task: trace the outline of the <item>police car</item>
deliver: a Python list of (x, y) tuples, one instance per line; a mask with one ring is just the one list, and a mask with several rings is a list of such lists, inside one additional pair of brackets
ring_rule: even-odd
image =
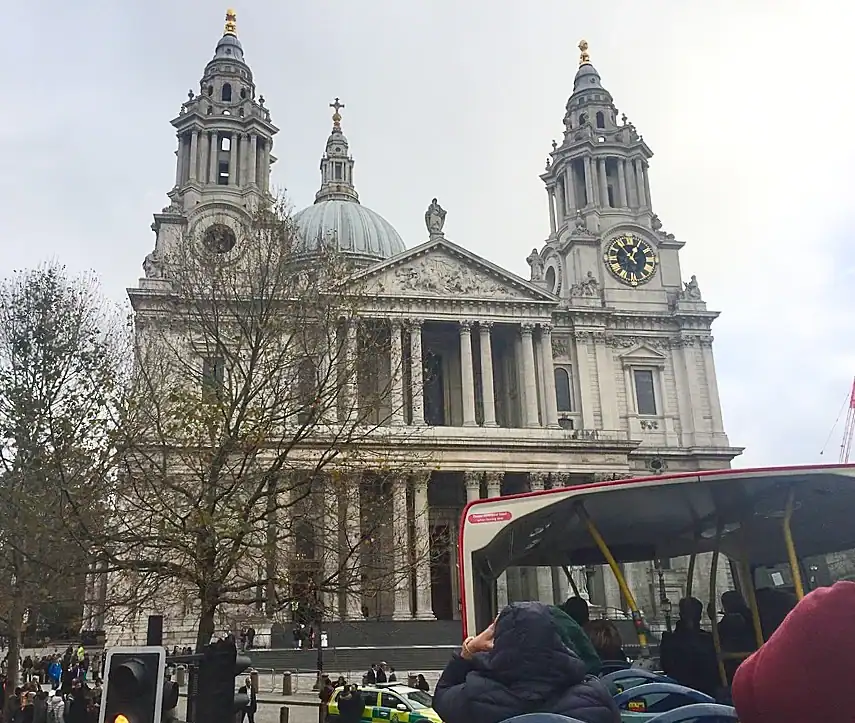
[[(361, 721), (367, 723), (443, 723), (432, 707), (432, 696), (428, 693), (405, 685), (393, 684), (364, 685), (358, 688), (365, 705)], [(327, 723), (339, 723), (338, 697), (344, 688), (340, 687), (335, 689), (328, 704)]]

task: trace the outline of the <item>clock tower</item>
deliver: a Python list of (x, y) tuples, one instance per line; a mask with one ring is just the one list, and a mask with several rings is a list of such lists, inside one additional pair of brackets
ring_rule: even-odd
[(216, 46), (213, 58), (206, 65), (197, 91), (190, 90), (176, 118), (171, 121), (176, 130), (177, 140), (175, 185), (168, 194), (171, 203), (154, 216), (155, 248), (146, 258), (143, 266), (148, 283), (142, 282), (141, 287), (158, 287), (166, 272), (165, 260), (187, 233), (197, 235), (219, 251), (228, 252), (238, 241), (240, 224), (247, 220), (255, 202), (269, 194), (270, 169), (275, 160), (271, 153), (273, 138), (278, 130), (272, 123), (263, 95), (257, 95), (253, 74), (245, 60), (242, 46), (237, 34), (236, 11), (229, 9), (226, 14), (224, 32)]
[(550, 234), (543, 248), (529, 256), (533, 279), (560, 298), (563, 322), (572, 328), (574, 365), (580, 378), (580, 390), (583, 427), (621, 430), (642, 443), (632, 455), (639, 472), (726, 467), (739, 450), (731, 448), (724, 431), (712, 353), (711, 325), (719, 313), (706, 310), (696, 278), (683, 282), (678, 253), (685, 243), (665, 231), (653, 210), (649, 173), (652, 151), (626, 115), (619, 113), (590, 58), (587, 41), (581, 41), (579, 66), (563, 120), (562, 142), (553, 141), (542, 178), (548, 193)]

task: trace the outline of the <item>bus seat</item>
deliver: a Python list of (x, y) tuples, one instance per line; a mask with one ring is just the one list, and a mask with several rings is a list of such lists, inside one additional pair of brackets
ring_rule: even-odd
[(646, 723), (728, 723), (739, 720), (734, 707), (717, 704), (705, 703), (699, 703), (682, 707), (662, 714), (649, 719)]
[(662, 674), (638, 668), (632, 668), (615, 671), (601, 676), (602, 681), (607, 687), (612, 695), (616, 695), (630, 688), (647, 683), (654, 682), (663, 682), (676, 684), (676, 681)]
[(658, 682), (640, 684), (625, 691), (613, 697), (620, 712), (622, 723), (628, 723), (642, 721), (648, 722), (660, 714), (679, 708), (698, 703), (716, 703), (713, 698), (696, 690), (672, 683)]
[(626, 661), (614, 661), (608, 660), (606, 661), (602, 661), (601, 669), (599, 674), (601, 677), (610, 673), (621, 670), (628, 670), (632, 665)]
[(506, 719), (502, 723), (584, 723), (575, 718), (572, 718), (557, 714), (549, 713), (529, 713)]

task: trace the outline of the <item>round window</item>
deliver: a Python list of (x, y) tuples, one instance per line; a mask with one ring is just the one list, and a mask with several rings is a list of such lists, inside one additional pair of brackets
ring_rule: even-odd
[(207, 249), (214, 253), (227, 253), (235, 247), (236, 243), (236, 237), (234, 231), (228, 226), (224, 224), (212, 224), (204, 233), (203, 241)]

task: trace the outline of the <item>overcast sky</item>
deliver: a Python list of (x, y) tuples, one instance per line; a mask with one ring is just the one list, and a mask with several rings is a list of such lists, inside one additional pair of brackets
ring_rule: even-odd
[[(569, 0), (363, 0), (347, 3), (324, 0), (234, 0), (244, 51), (276, 124), (274, 183), (285, 188), (297, 209), (310, 204), (319, 183), (318, 161), (330, 128), (329, 102), (338, 95), (345, 104), (343, 127), (356, 160), (355, 183), (364, 203), (389, 219), (410, 248), (425, 240), (423, 212), (434, 195), (448, 211), (448, 238), (527, 278), (526, 256), (548, 233), (546, 193), (539, 178), (552, 139), (560, 137), (564, 108), (578, 64), (577, 42), (584, 36), (604, 85), (656, 153), (651, 163), (652, 201), (666, 229), (687, 242), (681, 257), (684, 276), (696, 274), (708, 306), (723, 313), (713, 331), (726, 428), (733, 444), (748, 448), (738, 465), (837, 461), (840, 424), (823, 459), (819, 454), (855, 376), (855, 237), (855, 131), (855, 55), (851, 52), (855, 4), (828, 0), (613, 0), (609, 3)], [(54, 257), (74, 269), (96, 269), (108, 294), (119, 299), (141, 274), (140, 264), (154, 244), (150, 215), (164, 206), (175, 176), (175, 136), (169, 122), (198, 81), (221, 33), (226, 2), (175, 0), (34, 0), (4, 5), (3, 110), (0, 120), (2, 274)]]

